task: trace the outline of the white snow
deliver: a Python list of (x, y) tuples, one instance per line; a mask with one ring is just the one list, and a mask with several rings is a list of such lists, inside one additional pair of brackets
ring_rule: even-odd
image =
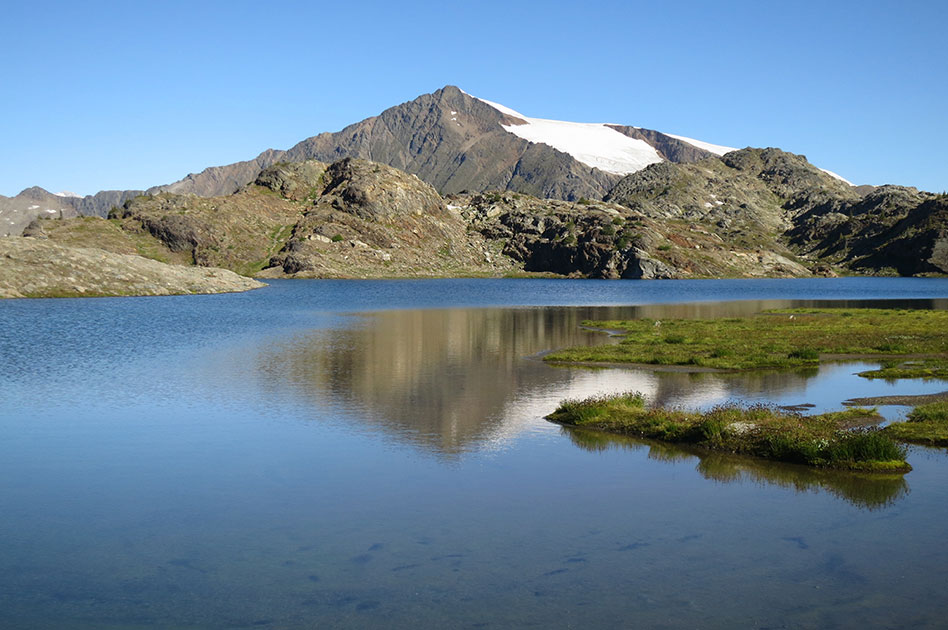
[[(580, 123), (528, 117), (506, 106), (461, 92), (482, 102), (508, 116), (525, 122), (500, 125), (507, 131), (530, 142), (546, 144), (573, 157), (582, 163), (610, 173), (623, 175), (638, 171), (651, 164), (664, 161), (657, 151), (645, 141), (631, 138), (611, 128), (605, 123)], [(738, 149), (714, 144), (679, 135), (665, 133), (669, 136), (720, 156)], [(852, 186), (849, 181), (826, 169), (820, 169), (832, 176)], [(452, 117), (458, 112), (451, 111)], [(723, 205), (718, 200), (715, 205)]]
[(820, 168), (820, 170), (833, 177), (851, 186), (854, 186), (854, 184), (837, 174), (833, 172), (826, 169)]
[(663, 134), (677, 139), (720, 156), (732, 151), (738, 150), (736, 148), (713, 144), (678, 135), (667, 133)]
[(526, 124), (500, 125), (507, 131), (530, 142), (546, 144), (573, 157), (580, 162), (607, 172), (622, 175), (638, 171), (651, 164), (663, 161), (655, 149), (645, 141), (631, 138), (601, 123), (579, 123), (528, 117), (510, 108), (482, 99), (478, 99), (504, 114), (523, 120)]
[(56, 210), (46, 208), (48, 209), (44, 210), (48, 213), (55, 213), (58, 211)]
[(31, 205), (27, 208), (30, 210), (38, 209), (41, 206), (37, 205)]
[(82, 195), (77, 194), (73, 192), (65, 191), (61, 191), (56, 193), (52, 193), (56, 196), (63, 197), (82, 198)]
[(481, 101), (486, 104), (503, 113), (514, 117), (523, 119), (527, 121), (527, 117), (514, 110), (500, 104), (485, 100), (478, 97), (474, 97), (473, 95), (467, 95)]
[(714, 205), (710, 202), (705, 202), (704, 205), (707, 208), (712, 208), (713, 206)]

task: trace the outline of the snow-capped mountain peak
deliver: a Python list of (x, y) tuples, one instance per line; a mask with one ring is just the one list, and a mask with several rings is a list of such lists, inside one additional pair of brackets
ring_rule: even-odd
[[(581, 123), (551, 120), (528, 117), (513, 109), (497, 103), (469, 95), (490, 106), (509, 117), (525, 121), (521, 123), (502, 124), (503, 129), (530, 142), (546, 144), (571, 156), (583, 164), (614, 174), (626, 175), (665, 160), (656, 148), (644, 140), (631, 137), (613, 128), (617, 126), (604, 123)], [(718, 156), (737, 150), (738, 148), (714, 144), (675, 134), (661, 132), (666, 136)], [(821, 169), (829, 175), (850, 185), (849, 181), (827, 169)]]

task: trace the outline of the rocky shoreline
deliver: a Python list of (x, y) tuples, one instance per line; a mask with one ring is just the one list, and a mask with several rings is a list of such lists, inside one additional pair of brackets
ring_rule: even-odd
[(245, 291), (265, 286), (260, 282), (225, 269), (174, 265), (167, 264), (134, 255), (117, 254), (100, 249), (70, 247), (26, 237), (0, 238), (0, 298), (71, 297), (144, 296), (186, 294), (202, 294)]

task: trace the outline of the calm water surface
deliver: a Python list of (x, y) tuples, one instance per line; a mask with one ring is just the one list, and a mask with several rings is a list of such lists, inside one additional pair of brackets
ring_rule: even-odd
[[(285, 281), (245, 294), (161, 298), (4, 301), (0, 310), (0, 628), (619, 627), (943, 627), (948, 611), (948, 550), (943, 543), (948, 519), (948, 457), (942, 449), (912, 448), (913, 472), (903, 477), (867, 478), (564, 430), (543, 420), (562, 398), (636, 389), (665, 404), (707, 406), (734, 399), (839, 409), (850, 396), (942, 392), (948, 383), (935, 381), (870, 382), (852, 375), (866, 364), (827, 364), (817, 371), (728, 375), (558, 368), (543, 365), (537, 353), (568, 345), (611, 342), (578, 326), (586, 318), (712, 316), (794, 305), (894, 303), (917, 308), (948, 308), (948, 281), (939, 278), (735, 281)], [(887, 418), (899, 418), (905, 408), (886, 407)]]

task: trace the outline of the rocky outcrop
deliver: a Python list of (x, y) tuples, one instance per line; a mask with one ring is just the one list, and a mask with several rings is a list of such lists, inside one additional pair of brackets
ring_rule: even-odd
[(464, 275), (496, 275), (510, 270), (514, 263), (499, 253), (499, 246), (491, 244), (479, 234), (471, 232), (457, 210), (451, 210), (432, 187), (415, 176), (381, 164), (347, 158), (331, 165), (321, 174), (315, 161), (308, 167), (278, 167), (262, 174), (256, 181), (265, 182), (271, 190), (304, 189), (312, 191), (302, 218), (293, 228), (291, 236), (283, 249), (270, 260), (269, 267), (260, 274), (267, 277), (286, 275), (296, 277), (422, 277)]
[(745, 149), (690, 164), (657, 163), (620, 181), (606, 199), (625, 205), (655, 219), (698, 221), (726, 241), (744, 248), (777, 253), (786, 257), (788, 248), (822, 273), (832, 272), (828, 265), (866, 273), (912, 275), (948, 272), (944, 252), (948, 220), (945, 209), (948, 197), (921, 192), (913, 188), (893, 186), (853, 188), (808, 163), (805, 157), (771, 149)]
[(171, 265), (132, 255), (117, 254), (100, 249), (67, 247), (52, 242), (23, 237), (0, 238), (0, 298), (37, 297), (76, 297), (189, 294), (243, 291), (264, 286), (259, 282), (223, 269)]
[(663, 159), (675, 163), (692, 163), (715, 156), (711, 152), (663, 133), (653, 130), (636, 127), (617, 125), (607, 125), (610, 127), (632, 138), (645, 141), (655, 149)]
[(261, 171), (253, 181), (254, 185), (265, 188), (289, 200), (300, 202), (314, 199), (321, 195), (326, 186), (327, 181), (325, 175), (328, 164), (314, 160), (308, 160), (301, 162), (280, 162)]
[(449, 198), (449, 202), (459, 204), (463, 215), (473, 228), (490, 240), (503, 243), (502, 252), (523, 266), (524, 271), (553, 273), (580, 277), (653, 279), (697, 277), (807, 276), (811, 273), (786, 249), (770, 239), (767, 249), (742, 247), (726, 241), (699, 223), (670, 222), (622, 205), (603, 202), (574, 203), (555, 200), (542, 200), (513, 193), (491, 193), (470, 197)]
[(936, 195), (905, 187), (884, 186), (877, 188), (857, 201), (827, 210), (820, 207), (801, 215), (788, 235), (791, 244), (810, 257), (843, 265), (861, 273), (885, 273), (903, 275), (948, 274), (948, 195)]
[(847, 269), (865, 273), (945, 273), (948, 261), (946, 198), (901, 187), (879, 187), (863, 196), (796, 156), (773, 149), (747, 149), (689, 164), (657, 163), (620, 181), (605, 201), (543, 199), (509, 191), (442, 196), (418, 177), (385, 165), (349, 157), (328, 165), (318, 160), (275, 164), (261, 171), (250, 186), (230, 196), (210, 198), (166, 193), (129, 200), (107, 220), (87, 217), (39, 222), (28, 229), (30, 235), (72, 245), (96, 245), (121, 253), (137, 253), (168, 262), (226, 267), (244, 274), (270, 277), (421, 277), (538, 273), (599, 278), (778, 277), (834, 274)]

